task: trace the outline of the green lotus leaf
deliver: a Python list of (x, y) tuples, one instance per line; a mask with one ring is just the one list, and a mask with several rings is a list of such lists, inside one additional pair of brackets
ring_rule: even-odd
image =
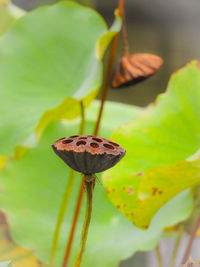
[(171, 198), (186, 188), (190, 188), (199, 182), (199, 176), (200, 172), (198, 160), (193, 162), (189, 162), (185, 160), (199, 150), (200, 146), (200, 65), (198, 61), (193, 61), (172, 75), (168, 85), (166, 93), (159, 97), (155, 103), (145, 110), (142, 114), (132, 121), (116, 130), (112, 137), (123, 146), (127, 150), (127, 154), (124, 159), (114, 168), (107, 171), (104, 175), (103, 181), (111, 200), (129, 220), (139, 227), (146, 228), (157, 211)]
[[(58, 123), (52, 123), (45, 130), (38, 144), (35, 148), (28, 149), (20, 160), (15, 160), (8, 162), (0, 174), (1, 206), (6, 213), (11, 230), (11, 234), (13, 239), (24, 247), (34, 252), (38, 258), (45, 262), (49, 261), (54, 229), (59, 208), (63, 196), (69, 173), (69, 169), (60, 158), (55, 155), (51, 147), (52, 143), (59, 138), (76, 134), (79, 130), (80, 119), (68, 121), (64, 120)], [(164, 206), (155, 217), (147, 231), (143, 231), (137, 228), (121, 214), (109, 200), (100, 179), (98, 174), (100, 182), (96, 184), (94, 194), (94, 201), (92, 218), (85, 253), (83, 258), (82, 267), (117, 267), (120, 261), (128, 258), (135, 252), (141, 250), (145, 251), (154, 247), (160, 239), (163, 228), (171, 226), (187, 218), (191, 211), (193, 202), (191, 192), (187, 190), (178, 195)], [(135, 107), (117, 103), (107, 102), (105, 108), (99, 136), (109, 138), (113, 130), (122, 124), (139, 115), (140, 109)], [(61, 231), (59, 246), (57, 253), (56, 266), (61, 266), (62, 261), (71, 224), (73, 214), (81, 179), (82, 178), (78, 175), (75, 182), (75, 186), (73, 192)], [(80, 238), (85, 211), (85, 203), (83, 203), (70, 259), (69, 266), (72, 266), (76, 254), (80, 246)], [(87, 122), (86, 127), (86, 133), (90, 135), (93, 131), (99, 106), (99, 102), (93, 102), (87, 110), (86, 115)]]
[(14, 147), (28, 147), (35, 144), (36, 140), (38, 140), (46, 126), (52, 121), (56, 121), (64, 118), (71, 119), (77, 117), (80, 112), (80, 101), (83, 101), (85, 107), (95, 98), (102, 83), (102, 64), (101, 59), (106, 47), (116, 33), (120, 28), (120, 20), (118, 16), (110, 32), (102, 17), (95, 11), (72, 2), (61, 2), (51, 6), (41, 7), (31, 12), (19, 19), (9, 31), (0, 38), (0, 119), (1, 123), (0, 132), (0, 139), (2, 142), (0, 148), (0, 155), (5, 156), (13, 155)]

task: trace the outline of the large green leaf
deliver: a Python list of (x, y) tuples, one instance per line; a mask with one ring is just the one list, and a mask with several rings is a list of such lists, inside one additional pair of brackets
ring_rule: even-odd
[(6, 156), (13, 154), (13, 150), (15, 146), (27, 146), (35, 142), (35, 138), (38, 140), (45, 127), (52, 121), (64, 118), (72, 119), (79, 115), (80, 100), (83, 100), (85, 107), (96, 97), (102, 81), (102, 65), (101, 58), (109, 42), (120, 27), (120, 20), (118, 17), (110, 32), (101, 16), (95, 11), (72, 2), (61, 2), (55, 5), (43, 7), (31, 12), (19, 19), (11, 29), (0, 38), (0, 140), (2, 140), (0, 147), (0, 155)]
[[(57, 139), (62, 137), (77, 134), (79, 127), (79, 119), (69, 121), (64, 121), (52, 124), (47, 127), (37, 147), (27, 150), (21, 160), (15, 160), (6, 164), (0, 176), (1, 202), (1, 206), (6, 212), (11, 230), (12, 237), (24, 247), (30, 249), (35, 252), (40, 259), (47, 261), (49, 260), (54, 228), (59, 208), (69, 173), (69, 168), (54, 154), (50, 145)], [(112, 267), (117, 266), (120, 261), (129, 257), (135, 252), (139, 250), (148, 250), (154, 247), (160, 238), (163, 228), (171, 226), (188, 217), (192, 208), (192, 196), (189, 190), (182, 193), (165, 205), (160, 211), (152, 222), (150, 228), (146, 231), (142, 231), (131, 224), (112, 204), (107, 197), (105, 190), (101, 183), (95, 186), (93, 212), (86, 250), (84, 255), (82, 267)], [(113, 130), (123, 122), (127, 122), (139, 114), (139, 109), (137, 108), (116, 103), (106, 102), (101, 130), (99, 135), (108, 138)], [(81, 179), (78, 175), (70, 204), (64, 222), (62, 229), (57, 258), (57, 266), (60, 266), (64, 251), (79, 188)], [(72, 266), (72, 262), (80, 246), (80, 236), (85, 210), (84, 203), (80, 216), (69, 265)], [(86, 115), (87, 121), (86, 133), (92, 133), (98, 109), (99, 104), (96, 102), (87, 109)]]
[(124, 147), (127, 149), (127, 156), (114, 168), (105, 173), (104, 178), (104, 183), (110, 198), (123, 214), (137, 226), (145, 229), (149, 224), (156, 211), (167, 201), (179, 192), (196, 184), (199, 182), (200, 174), (199, 161), (193, 162), (187, 162), (186, 159), (197, 151), (200, 147), (200, 69), (199, 62), (193, 61), (173, 75), (169, 82), (167, 91), (164, 95), (160, 96), (154, 104), (134, 120), (117, 130), (112, 137)]

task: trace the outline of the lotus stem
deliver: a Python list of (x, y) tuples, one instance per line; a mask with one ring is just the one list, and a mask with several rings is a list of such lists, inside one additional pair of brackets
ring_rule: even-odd
[(92, 210), (93, 194), (93, 180), (88, 180), (88, 178), (89, 177), (85, 176), (85, 186), (87, 194), (87, 195), (86, 214), (81, 237), (81, 246), (80, 250), (77, 255), (75, 260), (74, 267), (80, 267), (81, 262), (83, 254), (85, 249), (87, 238), (89, 227), (91, 219)]

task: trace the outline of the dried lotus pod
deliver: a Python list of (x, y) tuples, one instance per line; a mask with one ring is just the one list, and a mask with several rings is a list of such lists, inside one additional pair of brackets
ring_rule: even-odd
[(55, 153), (69, 166), (73, 169), (86, 175), (90, 175), (104, 171), (112, 167), (119, 162), (126, 152), (120, 145), (109, 140), (95, 136), (91, 135), (76, 135), (74, 136), (62, 138), (53, 143), (52, 147)]
[(152, 54), (143, 53), (139, 53), (137, 54), (128, 54), (123, 56), (118, 63), (113, 77), (112, 83), (112, 87), (115, 88), (120, 88), (130, 86), (142, 81), (151, 76), (160, 68), (163, 63), (163, 62), (162, 58), (156, 55)]

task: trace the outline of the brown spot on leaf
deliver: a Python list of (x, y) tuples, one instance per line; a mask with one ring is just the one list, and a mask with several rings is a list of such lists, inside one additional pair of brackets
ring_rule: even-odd
[(106, 193), (109, 194), (110, 192), (110, 191), (107, 187), (106, 189)]
[(142, 175), (145, 173), (142, 172), (140, 172), (135, 175), (138, 177), (144, 176)]
[(131, 185), (128, 189), (128, 195), (133, 195), (134, 191), (132, 186)]
[(125, 202), (123, 205), (124, 209), (127, 205)]
[(155, 196), (158, 190), (158, 188), (153, 187), (152, 190), (152, 195)]
[(113, 187), (112, 192), (116, 192), (116, 189), (114, 188)]
[(124, 185), (122, 188), (123, 191), (126, 191), (126, 187)]
[(115, 206), (119, 209), (120, 209), (120, 205)]
[(161, 195), (162, 193), (163, 195), (163, 190), (159, 189), (155, 187), (153, 187), (152, 190), (152, 195), (155, 196), (157, 194)]

